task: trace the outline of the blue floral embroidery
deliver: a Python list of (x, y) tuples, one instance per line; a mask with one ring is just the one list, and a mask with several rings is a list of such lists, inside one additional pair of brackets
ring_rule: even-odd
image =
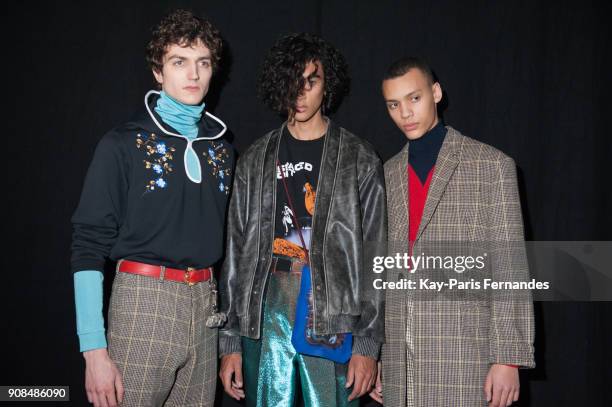
[(145, 168), (153, 171), (152, 178), (145, 186), (145, 193), (151, 192), (158, 188), (162, 189), (167, 186), (167, 182), (163, 177), (170, 174), (173, 170), (171, 162), (173, 159), (173, 154), (176, 150), (173, 146), (167, 147), (164, 142), (158, 141), (158, 137), (153, 133), (148, 136), (138, 133), (136, 139), (136, 145), (138, 149), (142, 149), (146, 152), (146, 156), (143, 161)]
[(229, 153), (226, 146), (222, 143), (217, 143), (213, 141), (209, 141), (210, 145), (207, 152), (203, 153), (208, 163), (212, 168), (212, 175), (220, 180), (218, 187), (220, 191), (229, 194), (230, 187), (229, 184), (229, 180), (224, 179), (227, 177), (229, 178), (231, 174), (231, 169), (226, 167), (229, 164), (225, 162), (229, 157)]

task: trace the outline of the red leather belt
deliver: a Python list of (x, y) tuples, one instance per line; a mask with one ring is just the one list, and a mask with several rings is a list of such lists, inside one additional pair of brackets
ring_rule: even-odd
[(212, 275), (212, 267), (201, 269), (196, 269), (189, 267), (185, 270), (152, 265), (128, 260), (120, 260), (118, 271), (121, 272), (146, 276), (159, 279), (164, 269), (163, 279), (173, 281), (185, 283), (191, 286), (199, 282), (206, 281), (210, 279)]

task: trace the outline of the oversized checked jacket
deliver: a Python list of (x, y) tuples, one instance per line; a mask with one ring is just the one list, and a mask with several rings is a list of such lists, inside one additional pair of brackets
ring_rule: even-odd
[[(533, 309), (530, 293), (515, 298), (506, 291), (500, 299), (493, 292), (487, 300), (462, 299), (419, 301), (410, 290), (386, 289), (385, 344), (382, 351), (384, 404), (395, 407), (418, 406), (486, 406), (484, 382), (491, 364), (511, 364), (527, 367), (534, 367), (533, 350), (534, 332)], [(488, 272), (493, 280), (527, 280), (528, 270), (523, 241), (523, 228), (514, 161), (497, 149), (462, 135), (452, 127), (447, 127), (447, 133), (438, 156), (412, 254), (417, 255), (431, 242), (477, 242), (489, 244)], [(390, 251), (399, 244), (407, 244), (409, 203), (407, 167), (410, 142), (384, 165), (388, 208), (388, 234)], [(404, 269), (387, 270), (387, 282), (400, 280), (407, 274)]]

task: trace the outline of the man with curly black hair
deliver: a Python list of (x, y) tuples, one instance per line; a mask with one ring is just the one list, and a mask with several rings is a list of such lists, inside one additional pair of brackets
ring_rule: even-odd
[[(147, 48), (147, 60), (160, 90), (146, 93), (141, 114), (133, 120), (108, 132), (99, 143), (88, 171), (80, 201), (73, 218), (72, 269), (74, 276), (78, 336), (86, 363), (85, 382), (88, 400), (96, 406), (188, 406), (211, 406), (214, 401), (217, 362), (216, 289), (211, 266), (222, 258), (225, 211), (233, 167), (233, 150), (229, 144), (220, 138), (226, 131), (225, 124), (205, 110), (203, 99), (207, 93), (212, 75), (217, 71), (222, 45), (221, 37), (211, 23), (183, 10), (177, 10), (166, 16), (155, 29)], [(118, 261), (109, 309), (108, 334), (106, 338), (102, 313), (103, 271), (106, 258)]]
[(254, 143), (238, 161), (229, 212), (225, 261), (220, 280), (221, 302), (228, 324), (220, 331), (221, 378), (226, 392), (235, 399), (245, 398), (249, 406), (292, 406), (299, 391), (303, 396), (305, 405), (328, 406), (356, 405), (375, 382), (378, 356), (384, 333), (382, 296), (372, 288), (371, 270), (367, 266), (367, 252), (386, 239), (386, 213), (383, 165), (370, 145), (337, 125), (323, 114), (334, 110), (348, 90), (349, 80), (345, 60), (338, 50), (319, 37), (307, 34), (293, 34), (282, 37), (272, 48), (265, 59), (259, 81), (260, 97), (271, 109), (288, 117), (283, 124)]

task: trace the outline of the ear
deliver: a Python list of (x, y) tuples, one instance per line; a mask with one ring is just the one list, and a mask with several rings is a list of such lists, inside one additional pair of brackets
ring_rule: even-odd
[(434, 98), (434, 100), (436, 104), (440, 102), (442, 98), (443, 94), (442, 89), (439, 83), (437, 82), (435, 82), (432, 86), (432, 90)]
[(153, 76), (154, 74), (155, 79), (158, 83), (161, 87), (161, 85), (163, 82), (163, 74), (161, 71), (157, 71), (154, 67), (152, 70)]

